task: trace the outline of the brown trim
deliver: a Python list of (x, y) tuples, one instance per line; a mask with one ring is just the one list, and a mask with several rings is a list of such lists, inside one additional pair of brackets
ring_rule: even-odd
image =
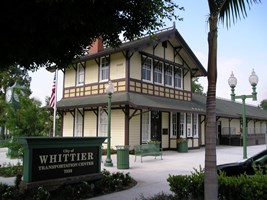
[[(75, 86), (64, 88), (63, 93), (63, 98), (81, 97), (86, 96), (97, 95), (101, 94), (105, 94), (105, 84), (106, 86), (107, 82), (102, 82), (98, 83), (98, 82), (96, 83), (86, 84), (79, 86)], [(115, 87), (114, 92), (121, 92), (126, 91), (126, 83), (127, 83), (126, 79), (123, 78), (121, 79), (112, 80), (112, 82), (114, 86)]]
[(191, 101), (192, 99), (192, 94), (190, 91), (186, 91), (174, 88), (175, 87), (167, 87), (162, 85), (158, 85), (147, 82), (146, 82), (131, 78), (129, 82), (130, 82), (129, 87), (129, 92), (134, 92), (143, 94), (150, 95), (172, 99), (180, 100)]
[(99, 107), (97, 107), (96, 121), (96, 136), (98, 136), (98, 134), (99, 130), (98, 132), (99, 126)]
[(74, 115), (73, 112), (69, 112), (72, 114), (73, 118), (73, 138), (75, 135), (75, 108), (74, 111)]
[(142, 144), (142, 126), (143, 124), (142, 123), (143, 113), (141, 108), (140, 111), (140, 139), (139, 144)]
[(129, 126), (130, 122), (128, 121), (130, 121), (129, 114), (129, 107), (127, 104), (125, 107), (125, 142), (124, 140), (125, 145), (129, 145)]

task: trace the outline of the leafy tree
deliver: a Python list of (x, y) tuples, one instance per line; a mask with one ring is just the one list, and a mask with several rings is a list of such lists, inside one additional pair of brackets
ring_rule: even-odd
[(197, 94), (204, 95), (206, 94), (203, 92), (203, 87), (199, 82), (198, 83), (199, 79), (200, 78), (196, 77), (192, 79), (192, 92)]
[(19, 84), (25, 86), (27, 90), (26, 89), (26, 94), (29, 95), (31, 94), (30, 87), (31, 78), (29, 76), (28, 71), (24, 68), (18, 65), (13, 65), (8, 68), (9, 69), (1, 70), (0, 73), (0, 127), (2, 127), (1, 130), (0, 137), (1, 139), (5, 139), (4, 130), (6, 119), (5, 114), (6, 116), (6, 111), (5, 113), (6, 107), (5, 96), (6, 90), (7, 88), (12, 86), (17, 80)]
[(17, 157), (18, 155), (12, 153), (16, 152), (20, 152), (21, 146), (18, 142), (16, 138), (23, 136), (47, 136), (51, 127), (48, 120), (51, 116), (51, 114), (48, 110), (40, 108), (41, 102), (34, 99), (30, 99), (26, 96), (20, 96), (19, 106), (17, 108), (12, 106), (13, 105), (8, 105), (6, 113), (6, 128), (10, 131), (11, 141), (7, 145), (11, 151), (11, 157)]
[(0, 71), (0, 95), (3, 99), (5, 97), (5, 93), (7, 88), (13, 86), (16, 81), (21, 85), (25, 86), (27, 89), (27, 95), (30, 95), (31, 92), (29, 88), (30, 88), (31, 77), (29, 77), (28, 70), (23, 67), (22, 67), (19, 65), (13, 65), (11, 66), (10, 66), (6, 69)]
[(19, 106), (16, 110), (12, 105), (8, 106), (8, 108), (6, 118), (6, 126), (10, 131), (12, 134), (12, 136), (42, 136), (47, 135), (48, 131), (47, 132), (47, 127), (45, 127), (47, 116), (51, 114), (46, 110), (40, 108), (41, 104), (41, 102), (37, 100), (33, 99), (29, 99), (28, 97), (20, 96), (20, 99)]
[(0, 36), (0, 68), (6, 68), (16, 63), (29, 68), (37, 68), (41, 65), (49, 63), (56, 63), (58, 67), (66, 67), (74, 59), (84, 54), (87, 46), (91, 44), (96, 38), (101, 36), (107, 45), (114, 46), (121, 44), (119, 36), (122, 32), (124, 39), (132, 40), (154, 30), (164, 26), (164, 19), (179, 19), (174, 13), (175, 9), (181, 9), (171, 0), (133, 0), (129, 1), (121, 0), (70, 0), (28, 0), (27, 2), (16, 0), (10, 0), (2, 4), (0, 10), (0, 20), (2, 38)]
[(267, 99), (263, 100), (262, 100), (260, 104), (260, 106), (263, 110), (267, 110)]
[(238, 18), (239, 19), (247, 16), (247, 10), (252, 4), (260, 2), (260, 0), (208, 0), (209, 10), (209, 16), (208, 23), (209, 21), (208, 44), (208, 85), (207, 96), (206, 109), (207, 121), (206, 125), (205, 146), (205, 170), (204, 185), (205, 199), (209, 200), (214, 199), (212, 200), (218, 199), (218, 183), (216, 165), (216, 99), (216, 94), (217, 72), (217, 44), (218, 22), (220, 21), (226, 24), (227, 28), (231, 26), (231, 20), (234, 24)]

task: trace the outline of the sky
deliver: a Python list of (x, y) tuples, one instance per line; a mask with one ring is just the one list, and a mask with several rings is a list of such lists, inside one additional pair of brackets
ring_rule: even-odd
[[(238, 81), (235, 90), (236, 95), (250, 95), (253, 91), (248, 79), (253, 69), (259, 78), (259, 82), (257, 86), (258, 100), (246, 99), (246, 104), (258, 106), (262, 100), (267, 99), (267, 51), (267, 4), (266, 0), (262, 0), (262, 4), (254, 4), (247, 13), (247, 18), (239, 20), (228, 29), (220, 23), (218, 31), (218, 44), (217, 65), (218, 69), (217, 88), (216, 96), (219, 98), (230, 99), (231, 90), (228, 84), (228, 79), (233, 72)], [(207, 38), (209, 27), (207, 22), (209, 10), (207, 1), (193, 0), (173, 0), (179, 5), (184, 7), (186, 11), (177, 11), (178, 15), (183, 18), (183, 21), (175, 21), (176, 28), (205, 68), (207, 70), (208, 46)], [(43, 69), (39, 69), (38, 71), (30, 74), (32, 78), (31, 87), (33, 97), (41, 100), (44, 104), (46, 96), (50, 96), (52, 87), (54, 74)], [(63, 73), (59, 71), (58, 78), (58, 101), (62, 98)], [(207, 77), (201, 77), (198, 82), (204, 87), (204, 92), (207, 93)], [(172, 26), (173, 22), (167, 20), (166, 27)]]

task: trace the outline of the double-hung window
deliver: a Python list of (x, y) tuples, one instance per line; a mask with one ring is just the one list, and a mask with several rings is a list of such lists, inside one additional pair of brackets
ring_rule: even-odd
[(152, 59), (147, 57), (142, 57), (142, 79), (148, 81), (150, 81), (151, 83), (152, 79)]
[(198, 125), (197, 127), (198, 123), (198, 114), (193, 114), (193, 135), (194, 137), (198, 137)]
[(180, 88), (181, 90), (182, 86), (182, 69), (180, 68), (175, 67), (174, 84), (175, 88)]
[(166, 64), (165, 67), (165, 73), (164, 77), (165, 85), (168, 86), (172, 86), (173, 84), (173, 66)]
[(171, 121), (172, 127), (171, 134), (171, 138), (177, 138), (178, 127), (177, 120), (177, 113), (171, 113)]
[(186, 118), (187, 132), (187, 137), (192, 137), (192, 114), (190, 113), (186, 113)]
[(80, 63), (78, 63), (77, 66), (76, 77), (76, 81), (77, 79), (76, 84), (79, 85), (84, 84), (84, 80), (85, 74), (84, 66)]
[(154, 83), (162, 84), (163, 82), (163, 63), (158, 61), (155, 61), (154, 64)]
[(180, 113), (180, 137), (184, 138), (185, 136), (185, 129), (184, 131), (185, 127), (185, 113)]
[(76, 119), (75, 122), (75, 131), (74, 135), (75, 137), (79, 137), (83, 136), (83, 119), (82, 112), (84, 112), (80, 109), (76, 109), (75, 118)]
[(142, 142), (146, 142), (150, 140), (150, 112), (146, 111), (147, 112), (143, 112), (142, 115)]
[(103, 81), (104, 81), (109, 79), (110, 67), (110, 59), (107, 55), (106, 57), (102, 57), (100, 63), (100, 80)]

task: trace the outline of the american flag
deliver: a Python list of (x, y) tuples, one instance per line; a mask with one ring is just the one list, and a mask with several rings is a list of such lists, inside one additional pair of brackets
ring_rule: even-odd
[(56, 73), (55, 73), (53, 82), (52, 91), (50, 99), (50, 104), (49, 102), (50, 107), (54, 109), (56, 99), (55, 98), (56, 93), (55, 95), (56, 90), (55, 92), (56, 88)]

